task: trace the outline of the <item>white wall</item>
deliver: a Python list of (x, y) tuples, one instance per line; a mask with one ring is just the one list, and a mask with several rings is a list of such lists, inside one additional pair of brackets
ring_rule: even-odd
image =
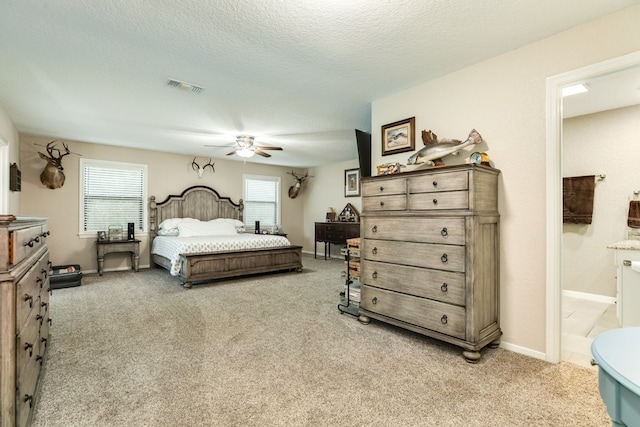
[(606, 174), (605, 180), (596, 180), (592, 224), (563, 224), (562, 279), (563, 289), (568, 290), (612, 297), (616, 297), (616, 271), (613, 261), (613, 250), (605, 248), (608, 245), (626, 239), (628, 205), (634, 191), (640, 190), (640, 145), (637, 137), (640, 133), (640, 105), (563, 120), (563, 169), (565, 177)]
[(20, 192), (9, 191), (9, 166), (12, 162), (20, 165), (20, 161), (19, 139), (17, 130), (11, 120), (2, 107), (0, 107), (0, 140), (7, 144), (3, 147), (0, 147), (4, 155), (0, 156), (2, 162), (0, 165), (0, 184), (1, 188), (0, 193), (0, 214), (19, 214), (19, 208)]
[[(420, 146), (419, 131), (429, 128), (441, 137), (464, 139), (471, 128), (478, 129), (487, 143), (482, 149), (488, 152), (496, 167), (502, 171), (499, 183), (499, 208), (501, 215), (501, 320), (504, 343), (541, 356), (545, 351), (546, 299), (546, 223), (545, 157), (546, 101), (546, 78), (591, 64), (640, 50), (640, 6), (635, 6), (568, 31), (374, 102), (372, 106), (372, 165), (395, 161), (405, 163), (409, 153), (383, 157), (380, 153), (380, 126), (415, 115), (418, 141), (416, 149)], [(447, 163), (461, 163), (463, 158), (446, 158)]]

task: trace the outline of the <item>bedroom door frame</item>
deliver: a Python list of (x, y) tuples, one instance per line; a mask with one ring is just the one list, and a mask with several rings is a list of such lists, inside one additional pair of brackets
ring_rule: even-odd
[(546, 315), (547, 319), (546, 330), (546, 360), (552, 363), (560, 363), (561, 355), (562, 283), (562, 147), (563, 120), (561, 88), (598, 77), (636, 67), (640, 67), (640, 51), (629, 54), (547, 78), (546, 85), (547, 98), (546, 119), (546, 162), (547, 166), (546, 183), (546, 229), (547, 233), (546, 248)]

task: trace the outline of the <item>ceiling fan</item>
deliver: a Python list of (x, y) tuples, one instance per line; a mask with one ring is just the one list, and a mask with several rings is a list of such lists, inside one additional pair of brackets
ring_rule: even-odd
[[(249, 158), (256, 154), (265, 157), (271, 157), (271, 155), (263, 151), (266, 150), (276, 150), (280, 151), (284, 150), (280, 147), (268, 146), (262, 146), (254, 145), (255, 137), (248, 135), (240, 135), (236, 137), (233, 151), (229, 152), (227, 156), (231, 155), (236, 154), (244, 158)], [(213, 145), (204, 145), (210, 147), (220, 147)]]

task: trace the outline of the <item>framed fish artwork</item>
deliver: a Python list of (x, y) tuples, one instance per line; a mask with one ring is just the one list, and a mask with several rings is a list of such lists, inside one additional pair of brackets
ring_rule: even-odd
[(402, 120), (381, 126), (382, 134), (382, 156), (389, 155), (415, 150), (415, 117)]

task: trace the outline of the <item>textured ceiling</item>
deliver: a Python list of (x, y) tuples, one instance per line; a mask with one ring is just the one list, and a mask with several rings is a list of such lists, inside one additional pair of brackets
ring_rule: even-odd
[[(255, 155), (250, 161), (297, 167), (308, 167), (357, 158), (354, 128), (370, 131), (370, 102), (554, 34), (639, 2), (635, 0), (505, 0), (501, 1), (431, 0), (374, 1), (370, 0), (180, 0), (131, 0), (93, 1), (3, 0), (0, 5), (0, 102), (21, 133), (210, 157), (224, 157), (230, 148), (205, 148), (205, 144), (232, 144), (237, 134), (255, 135), (257, 144), (283, 146), (268, 160)], [(204, 87), (200, 95), (167, 86), (169, 77)]]

